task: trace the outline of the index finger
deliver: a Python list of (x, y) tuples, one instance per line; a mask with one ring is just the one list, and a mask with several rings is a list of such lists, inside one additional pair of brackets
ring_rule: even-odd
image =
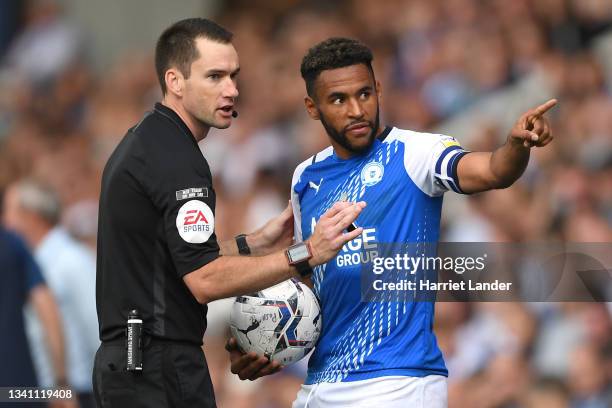
[(346, 201), (339, 201), (335, 203), (334, 204), (334, 205), (325, 212), (321, 218), (331, 218), (347, 207), (352, 206), (350, 205), (354, 204)]
[(557, 104), (557, 100), (555, 99), (551, 99), (549, 100), (543, 104), (542, 104), (534, 109), (530, 116), (534, 116), (538, 117), (541, 116)]
[(358, 206), (362, 208), (367, 204), (363, 201), (356, 202), (344, 201), (338, 201), (320, 218), (332, 218), (337, 217), (340, 212), (346, 211), (348, 207)]

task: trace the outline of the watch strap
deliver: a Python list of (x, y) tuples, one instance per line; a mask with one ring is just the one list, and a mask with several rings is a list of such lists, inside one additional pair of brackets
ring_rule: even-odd
[(251, 255), (251, 251), (246, 239), (247, 235), (245, 234), (240, 234), (235, 237), (236, 242), (238, 249), (239, 254), (242, 255)]

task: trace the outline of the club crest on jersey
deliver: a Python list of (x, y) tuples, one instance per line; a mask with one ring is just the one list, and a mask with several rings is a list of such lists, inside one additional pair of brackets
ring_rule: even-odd
[(190, 200), (179, 209), (176, 220), (176, 226), (179, 234), (184, 241), (191, 243), (203, 243), (207, 241), (214, 232), (214, 215), (210, 207), (205, 203), (199, 200)]
[(384, 168), (382, 164), (378, 162), (373, 161), (366, 164), (361, 172), (361, 179), (362, 183), (366, 186), (372, 186), (376, 184), (382, 180), (384, 173)]

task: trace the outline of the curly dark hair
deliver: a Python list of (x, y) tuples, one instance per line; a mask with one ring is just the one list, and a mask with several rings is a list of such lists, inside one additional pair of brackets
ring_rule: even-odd
[(302, 61), (300, 71), (306, 85), (306, 89), (309, 96), (313, 98), (314, 92), (314, 83), (322, 71), (332, 69), (341, 68), (357, 64), (364, 64), (370, 71), (374, 77), (373, 69), (371, 64), (373, 57), (371, 50), (366, 46), (358, 41), (353, 39), (337, 37), (332, 37), (310, 48)]
[(163, 94), (166, 94), (165, 74), (168, 69), (173, 66), (179, 69), (185, 78), (189, 78), (191, 65), (194, 60), (200, 57), (195, 44), (196, 38), (202, 37), (223, 44), (229, 44), (232, 40), (233, 34), (221, 26), (210, 20), (202, 18), (189, 18), (177, 22), (165, 30), (159, 38), (156, 46), (155, 59), (155, 64), (158, 78), (161, 88)]

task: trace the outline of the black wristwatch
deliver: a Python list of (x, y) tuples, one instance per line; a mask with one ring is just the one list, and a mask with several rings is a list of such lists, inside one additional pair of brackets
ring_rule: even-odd
[(235, 237), (236, 242), (238, 249), (239, 254), (242, 255), (250, 255), (251, 251), (249, 247), (246, 239), (247, 235), (245, 234), (240, 234)]
[(308, 261), (312, 258), (312, 253), (309, 242), (303, 242), (290, 246), (285, 252), (290, 266), (294, 266), (302, 277), (307, 277), (311, 275), (313, 271)]

